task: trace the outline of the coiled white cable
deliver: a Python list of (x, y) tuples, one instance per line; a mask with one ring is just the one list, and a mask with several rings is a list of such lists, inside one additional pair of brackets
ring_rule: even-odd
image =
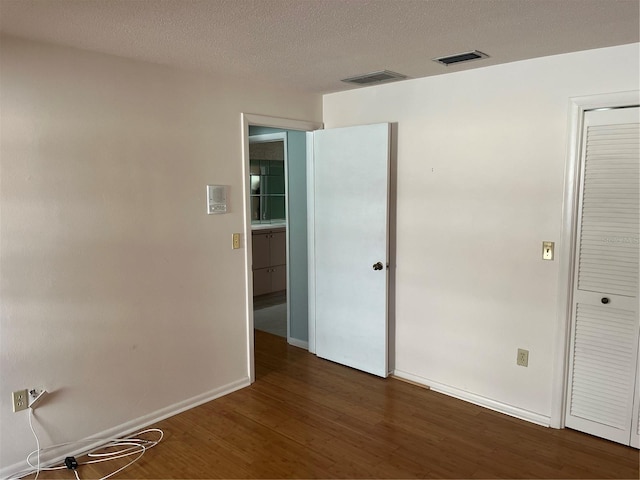
[[(140, 459), (146, 451), (156, 446), (164, 438), (164, 433), (161, 429), (153, 428), (143, 430), (124, 438), (93, 438), (77, 441), (61, 443), (44, 448), (40, 448), (40, 443), (32, 422), (32, 410), (29, 408), (29, 424), (36, 441), (37, 448), (27, 456), (26, 460), (31, 469), (20, 472), (10, 478), (15, 479), (36, 472), (36, 480), (42, 471), (64, 470), (68, 468), (64, 465), (49, 467), (41, 467), (40, 460), (41, 455), (53, 450), (65, 447), (79, 446), (83, 444), (92, 444), (99, 441), (106, 442), (102, 446), (95, 448), (89, 452), (78, 456), (86, 456), (90, 459), (82, 463), (78, 462), (78, 468), (83, 465), (100, 463), (133, 456), (132, 460), (128, 463), (100, 479), (105, 480), (122, 471)], [(147, 440), (139, 437), (150, 433), (157, 434), (158, 438), (154, 440)], [(75, 480), (81, 480), (78, 471), (74, 468)], [(111, 448), (116, 448), (116, 450), (107, 452), (95, 452)], [(37, 463), (33, 465), (32, 460), (33, 455), (37, 455)]]

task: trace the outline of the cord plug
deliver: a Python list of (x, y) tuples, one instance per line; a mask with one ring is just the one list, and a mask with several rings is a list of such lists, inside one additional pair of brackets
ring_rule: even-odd
[(70, 470), (76, 470), (78, 467), (78, 463), (75, 457), (66, 457), (64, 461), (66, 467)]
[(32, 409), (32, 410), (36, 408), (41, 402), (48, 392), (46, 391), (45, 387), (38, 387), (29, 390), (29, 396), (28, 407)]

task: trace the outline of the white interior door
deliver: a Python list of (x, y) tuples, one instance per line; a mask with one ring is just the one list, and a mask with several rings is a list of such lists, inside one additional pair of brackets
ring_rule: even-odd
[(638, 313), (639, 205), (639, 108), (588, 111), (585, 115), (582, 148), (582, 178), (575, 264), (569, 382), (567, 397), (566, 426), (621, 443), (630, 444), (634, 433), (636, 444), (639, 424), (637, 399), (639, 327)]
[(383, 377), (388, 376), (388, 317), (387, 313), (388, 271), (388, 213), (390, 124), (371, 125), (315, 131), (313, 136), (314, 174), (314, 214), (313, 237), (315, 256), (314, 294), (315, 298), (315, 352), (320, 357)]

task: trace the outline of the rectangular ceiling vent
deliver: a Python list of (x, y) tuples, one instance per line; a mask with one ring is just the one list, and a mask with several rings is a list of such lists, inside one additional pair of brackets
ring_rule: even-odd
[(343, 79), (341, 81), (354, 84), (361, 85), (369, 85), (382, 83), (386, 82), (402, 80), (408, 78), (407, 76), (394, 72), (386, 70), (374, 72)]
[(471, 61), (489, 57), (488, 55), (479, 51), (475, 50), (474, 51), (437, 58), (433, 59), (435, 61), (448, 66), (448, 65)]

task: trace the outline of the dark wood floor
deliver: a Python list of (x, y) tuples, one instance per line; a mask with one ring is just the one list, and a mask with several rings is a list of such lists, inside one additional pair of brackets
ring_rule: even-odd
[[(483, 478), (639, 478), (638, 450), (569, 430), (553, 430), (528, 423), (394, 379), (381, 379), (319, 359), (303, 350), (287, 345), (283, 338), (256, 331), (256, 381), (252, 386), (188, 411), (155, 425), (165, 431), (165, 440), (122, 474), (111, 478)], [(90, 467), (80, 467), (80, 478), (98, 478), (101, 473)], [(70, 471), (63, 474), (41, 474), (40, 478), (74, 478)], [(110, 466), (101, 475), (112, 471)]]

